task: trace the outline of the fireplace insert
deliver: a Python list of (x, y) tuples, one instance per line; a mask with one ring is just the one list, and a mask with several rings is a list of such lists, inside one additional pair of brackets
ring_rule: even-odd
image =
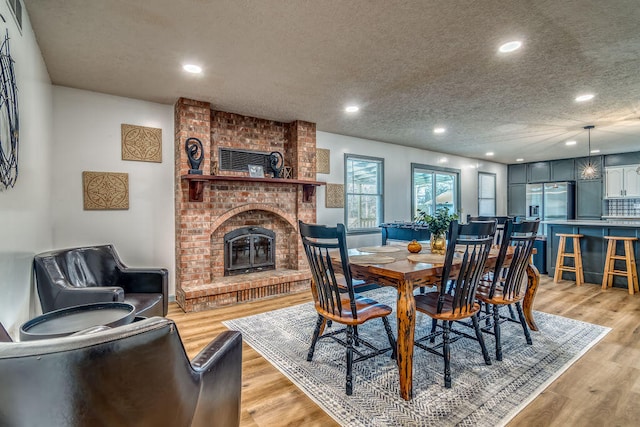
[(235, 275), (267, 270), (275, 269), (275, 234), (273, 231), (259, 227), (243, 227), (225, 234), (224, 239), (225, 276)]

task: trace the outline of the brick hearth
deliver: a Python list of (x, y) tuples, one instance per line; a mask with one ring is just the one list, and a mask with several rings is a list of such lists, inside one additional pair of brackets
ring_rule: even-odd
[[(293, 168), (293, 180), (315, 181), (315, 153), (316, 149), (315, 124), (299, 121), (284, 123), (212, 110), (209, 103), (181, 98), (175, 105), (176, 221), (176, 300), (185, 311), (195, 311), (309, 289), (310, 274), (297, 230), (297, 221), (316, 222), (315, 196), (308, 202), (304, 201), (302, 184), (283, 182), (227, 181), (209, 181), (203, 188), (203, 202), (189, 202), (189, 183), (180, 177), (188, 173), (189, 166), (184, 148), (185, 140), (191, 136), (201, 140), (205, 154), (202, 166), (204, 174), (224, 176), (248, 176), (248, 172), (217, 171), (219, 147), (265, 152), (280, 151), (284, 156), (285, 164)], [(276, 235), (276, 270), (224, 277), (223, 236), (230, 231), (243, 226), (259, 226), (274, 231)]]

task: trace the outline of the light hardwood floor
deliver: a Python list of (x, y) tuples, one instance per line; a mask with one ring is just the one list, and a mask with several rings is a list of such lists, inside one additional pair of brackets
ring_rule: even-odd
[[(640, 425), (640, 294), (629, 295), (626, 289), (613, 288), (603, 292), (599, 285), (587, 284), (577, 288), (574, 282), (564, 281), (556, 285), (547, 276), (543, 276), (533, 309), (614, 328), (607, 336), (574, 364), (510, 422), (509, 426), (632, 426)], [(337, 425), (330, 417), (274, 367), (249, 346), (244, 344), (243, 353), (242, 426), (328, 426)], [(196, 313), (185, 313), (174, 303), (170, 305), (168, 317), (175, 320), (189, 356), (193, 357), (215, 336), (226, 329), (221, 321), (254, 314), (305, 302), (311, 299), (310, 293), (303, 293)], [(531, 338), (537, 339), (534, 331)]]

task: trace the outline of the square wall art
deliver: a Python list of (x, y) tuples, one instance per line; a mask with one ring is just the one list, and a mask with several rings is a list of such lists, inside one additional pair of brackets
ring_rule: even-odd
[(162, 129), (125, 124), (121, 124), (122, 160), (126, 160), (152, 162), (162, 163)]
[(128, 173), (101, 172), (83, 171), (82, 175), (83, 179), (83, 192), (84, 210), (125, 210), (129, 209), (129, 192)]

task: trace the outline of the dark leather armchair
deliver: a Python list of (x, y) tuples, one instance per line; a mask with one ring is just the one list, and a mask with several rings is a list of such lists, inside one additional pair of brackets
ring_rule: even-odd
[(190, 362), (187, 357), (174, 322), (166, 318), (154, 317), (127, 325), (99, 332), (44, 340), (13, 343), (0, 342), (0, 426), (238, 426), (240, 418), (242, 339), (240, 332), (226, 331), (219, 335)]
[(136, 307), (136, 315), (146, 317), (166, 315), (168, 306), (168, 271), (163, 268), (128, 268), (123, 264), (112, 245), (103, 245), (59, 250), (42, 253), (35, 256), (34, 265), (38, 291), (43, 313), (67, 307), (90, 303), (116, 301), (129, 303)]

